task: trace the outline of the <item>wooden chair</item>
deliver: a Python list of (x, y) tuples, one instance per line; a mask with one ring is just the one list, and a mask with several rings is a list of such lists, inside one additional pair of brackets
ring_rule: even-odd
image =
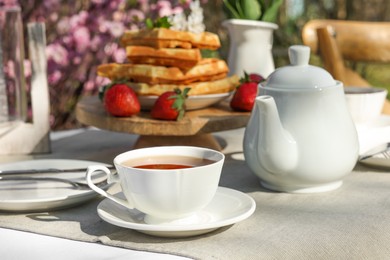
[[(311, 20), (305, 24), (302, 30), (302, 39), (304, 44), (310, 47), (312, 52), (319, 55), (323, 61), (324, 67), (335, 79), (343, 82), (345, 86), (371, 86), (368, 82), (352, 69), (346, 66), (346, 61), (359, 62), (371, 62), (390, 63), (390, 22), (376, 22), (333, 20)], [(386, 100), (383, 110), (384, 114), (390, 114), (390, 102)]]

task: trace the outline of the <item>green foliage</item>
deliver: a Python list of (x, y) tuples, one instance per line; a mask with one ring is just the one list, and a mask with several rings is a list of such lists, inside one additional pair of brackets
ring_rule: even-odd
[(151, 29), (156, 28), (169, 28), (173, 25), (169, 22), (168, 17), (164, 16), (165, 17), (158, 18), (157, 20), (153, 21), (152, 19), (148, 18), (145, 20), (145, 24), (147, 28)]
[(256, 20), (260, 20), (268, 22), (276, 22), (277, 18), (280, 8), (284, 0), (270, 0), (266, 2), (265, 0), (223, 0), (224, 4), (228, 11), (231, 18), (239, 19)]
[(281, 6), (283, 2), (283, 0), (272, 0), (274, 1), (270, 1), (270, 3), (268, 7), (266, 8), (262, 8), (265, 10), (261, 20), (269, 22), (275, 22), (277, 19), (278, 13)]

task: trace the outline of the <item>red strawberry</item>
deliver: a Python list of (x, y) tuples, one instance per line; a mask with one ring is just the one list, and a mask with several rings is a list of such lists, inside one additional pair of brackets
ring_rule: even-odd
[(249, 73), (249, 77), (250, 81), (254, 82), (259, 83), (265, 80), (261, 75), (255, 73), (251, 73), (250, 75)]
[(239, 81), (242, 83), (238, 86), (230, 103), (231, 108), (238, 111), (251, 111), (253, 107), (255, 99), (257, 95), (258, 86), (258, 82), (252, 81), (247, 73), (245, 73), (243, 78)]
[(134, 115), (140, 112), (140, 104), (136, 94), (132, 88), (127, 85), (123, 83), (113, 83), (113, 84), (106, 86), (104, 90), (103, 96), (103, 100), (104, 106), (107, 112), (114, 116), (122, 117), (126, 117)]
[(154, 105), (151, 111), (152, 118), (166, 120), (180, 120), (183, 118), (185, 111), (184, 107), (185, 99), (187, 98), (187, 94), (190, 89), (191, 88), (187, 88), (183, 90), (183, 92), (179, 89), (175, 89), (174, 91), (170, 91), (166, 92), (159, 96)]

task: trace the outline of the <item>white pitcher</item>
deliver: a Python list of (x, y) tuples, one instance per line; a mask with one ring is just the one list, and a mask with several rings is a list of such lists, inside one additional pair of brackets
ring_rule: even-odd
[(235, 74), (240, 76), (244, 76), (244, 72), (251, 73), (256, 73), (261, 75), (266, 78), (275, 70), (273, 56), (272, 57), (273, 35), (274, 31), (278, 28), (278, 25), (273, 23), (268, 22), (238, 19), (230, 19), (225, 21), (221, 24), (228, 29), (230, 42), (229, 47), (228, 63), (229, 67), (229, 72), (231, 75)]

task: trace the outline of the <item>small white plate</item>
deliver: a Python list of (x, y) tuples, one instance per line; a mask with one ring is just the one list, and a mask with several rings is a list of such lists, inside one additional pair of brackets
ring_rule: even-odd
[[(15, 181), (10, 181), (0, 181), (0, 211), (27, 212), (59, 209), (73, 206), (81, 204), (99, 195), (88, 187), (79, 189), (65, 183), (54, 181), (35, 181), (30, 180), (26, 181), (19, 180)], [(91, 165), (106, 165), (98, 162), (77, 160), (49, 159), (44, 159), (40, 160), (34, 160), (14, 162), (0, 165), (0, 170), (20, 170), (53, 168), (62, 169), (85, 168)], [(69, 180), (83, 182), (85, 178), (85, 172), (78, 172), (76, 173), (60, 173), (50, 174), (50, 177), (69, 179)], [(34, 174), (35, 177), (43, 176), (47, 177), (47, 175)], [(109, 185), (105, 184), (102, 188), (106, 189)], [(100, 179), (102, 176), (98, 176)]]
[[(206, 95), (200, 95), (188, 96), (185, 103), (186, 107), (186, 110), (195, 110), (205, 108), (215, 104), (223, 100), (231, 95), (230, 91), (229, 93), (210, 94)], [(139, 101), (143, 110), (150, 110), (153, 106), (158, 97), (159, 96), (138, 96)]]
[(155, 224), (147, 224), (143, 221), (145, 214), (137, 210), (128, 209), (115, 203), (108, 199), (103, 200), (98, 206), (97, 210), (100, 217), (107, 222), (117, 226), (136, 230), (146, 234), (162, 237), (185, 237), (198, 235), (210, 232), (219, 228), (233, 224), (246, 219), (254, 213), (256, 206), (255, 201), (249, 196), (241, 192), (223, 187), (219, 187), (215, 196), (208, 206), (196, 214), (197, 223), (179, 225), (179, 224), (172, 225), (168, 224), (161, 225)]

